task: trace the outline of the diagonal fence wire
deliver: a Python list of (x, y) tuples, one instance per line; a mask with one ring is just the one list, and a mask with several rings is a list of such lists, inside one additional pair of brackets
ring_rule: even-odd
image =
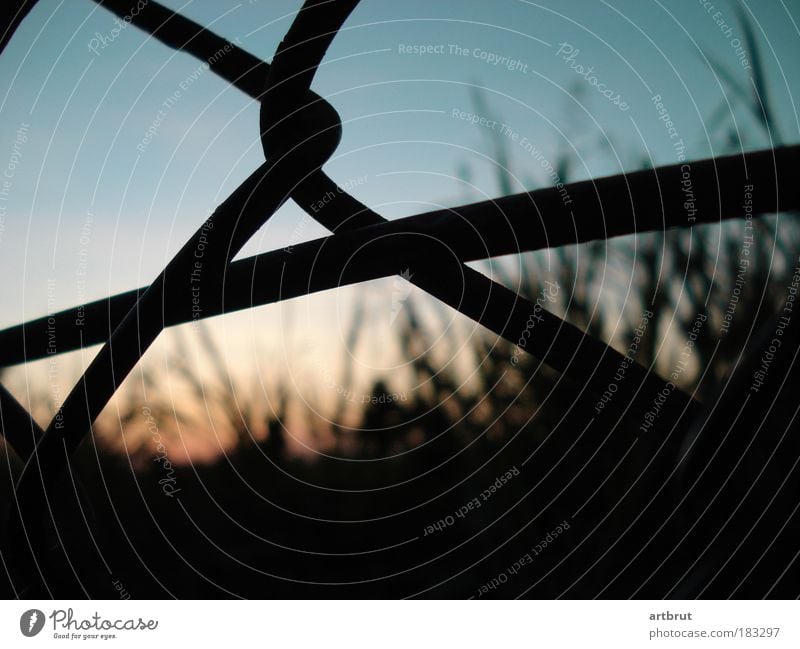
[[(25, 465), (15, 493), (22, 516), (12, 518), (11, 535), (25, 565), (44, 550), (45, 536), (40, 515), (44, 507), (50, 507), (59, 480), (71, 454), (92, 426), (94, 420), (124, 379), (163, 328), (162, 308), (166, 300), (190, 287), (189, 279), (197, 269), (209, 277), (223, 276), (229, 261), (288, 197), (284, 187), (294, 187), (308, 172), (308, 165), (317, 164), (319, 133), (313, 133), (291, 149), (269, 159), (246, 179), (210, 216), (168, 264), (153, 284), (147, 288), (98, 353), (59, 409)], [(329, 18), (340, 15), (342, 4), (307, 2), (302, 11), (311, 11), (323, 5)], [(335, 31), (319, 36), (313, 45), (324, 53), (334, 35)], [(198, 263), (195, 253), (203, 245), (203, 261)], [(32, 538), (34, 547), (25, 543)]]

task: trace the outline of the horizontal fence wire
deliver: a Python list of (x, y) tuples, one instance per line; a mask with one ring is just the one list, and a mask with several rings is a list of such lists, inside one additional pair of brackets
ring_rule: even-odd
[[(682, 198), (682, 164), (565, 185), (576, 202), (565, 225), (556, 190), (550, 188), (412, 216), (291, 246), (230, 263), (225, 277), (208, 280), (211, 294), (200, 315), (192, 312), (192, 303), (185, 295), (164, 304), (163, 321), (167, 327), (340, 287), (398, 274), (396, 269), (419, 265), (445, 247), (461, 262), (604, 239), (597, 231), (597, 223), (607, 219), (608, 236), (622, 236), (687, 227)], [(753, 184), (761, 190), (753, 193), (753, 213), (762, 216), (800, 208), (800, 189), (789, 181), (800, 164), (800, 145), (691, 162), (696, 195), (703, 201), (692, 225), (717, 223), (739, 217), (738, 200), (723, 188)], [(47, 357), (47, 322), (52, 322), (59, 332), (58, 354), (104, 342), (147, 287), (143, 287), (46, 316), (0, 331), (0, 368)], [(366, 263), (346, 264), (355, 257)], [(331, 201), (331, 210), (336, 212), (338, 205)]]

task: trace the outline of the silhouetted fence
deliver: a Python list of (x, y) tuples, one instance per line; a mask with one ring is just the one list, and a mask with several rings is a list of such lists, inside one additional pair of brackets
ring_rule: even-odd
[[(2, 387), (2, 435), (27, 464), (17, 484), (10, 528), (20, 581), (30, 584), (47, 580), (37, 559), (54, 550), (45, 519), (53, 503), (62, 501), (69, 458), (126, 376), (165, 327), (395, 274), (404, 268), (414, 268), (412, 283), (583, 386), (576, 398), (594, 401), (604, 394), (623, 361), (628, 375), (608, 407), (631, 421), (643, 420), (659, 395), (668, 395), (659, 409), (660, 426), (685, 432), (708, 414), (692, 396), (597, 339), (467, 266), (467, 261), (669, 228), (686, 228), (738, 217), (743, 186), (753, 186), (753, 214), (784, 212), (800, 208), (800, 146), (784, 147), (591, 180), (389, 221), (345, 192), (321, 169), (339, 145), (342, 126), (335, 107), (309, 89), (327, 48), (358, 1), (306, 1), (270, 65), (153, 1), (133, 15), (130, 22), (171, 47), (210, 63), (211, 70), (261, 104), (261, 136), (266, 160), (200, 226), (151, 285), (15, 326), (0, 332), (0, 367), (45, 358), (51, 333), (57, 332), (58, 354), (99, 343), (103, 345), (45, 430), (39, 428), (25, 409)], [(230, 261), (255, 232), (290, 198), (333, 234), (327, 237), (234, 262)], [(120, 16), (130, 16), (136, 1), (108, 0), (100, 4)], [(324, 195), (335, 196), (320, 211), (311, 207)], [(693, 208), (686, 210), (687, 181), (693, 190)]]

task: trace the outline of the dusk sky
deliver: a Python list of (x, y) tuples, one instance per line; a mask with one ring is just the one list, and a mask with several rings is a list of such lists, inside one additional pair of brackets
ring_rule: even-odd
[[(770, 143), (747, 139), (753, 118), (729, 93), (725, 82), (710, 71), (706, 56), (718, 62), (740, 82), (750, 87), (749, 57), (732, 3), (619, 1), (527, 2), (523, 0), (442, 2), (368, 0), (361, 3), (334, 41), (312, 87), (335, 106), (344, 121), (343, 141), (326, 169), (333, 178), (382, 215), (396, 217), (498, 195), (486, 131), (516, 133), (510, 167), (520, 181), (515, 191), (553, 184), (540, 161), (519, 141), (528, 143), (553, 163), (566, 152), (579, 161), (570, 180), (627, 171), (647, 157), (655, 165), (678, 162), (676, 149), (653, 97), (659, 95), (690, 160), (716, 154), (720, 134), (707, 134), (703, 120), (730, 101), (729, 121), (740, 129), (746, 148), (762, 148)], [(174, 52), (131, 26), (115, 31), (114, 15), (88, 1), (41, 0), (20, 28), (2, 58), (2, 159), (13, 161), (0, 232), (0, 269), (3, 279), (0, 327), (149, 283), (201, 222), (264, 159), (258, 135), (258, 105), (183, 54)], [(252, 359), (260, 350), (279, 355), (288, 337), (314, 354), (331, 343), (342, 347), (353, 290), (368, 290), (380, 308), (370, 311), (379, 335), (388, 329), (392, 279), (300, 300), (287, 334), (286, 307), (267, 307), (216, 320), (214, 333), (229, 341), (224, 350), (233, 357)], [(769, 91), (786, 132), (797, 131), (796, 96), (788, 90), (800, 87), (800, 57), (797, 50), (800, 3), (770, 0), (744, 4), (768, 57)], [(301, 2), (264, 0), (243, 3), (202, 1), (165, 3), (268, 61)], [(286, 204), (243, 250), (239, 257), (322, 236), (326, 233), (293, 204)], [(490, 114), (475, 117), (474, 88), (482, 89)], [(357, 362), (393, 367), (366, 348)], [(464, 167), (470, 169), (470, 187), (458, 175)]]

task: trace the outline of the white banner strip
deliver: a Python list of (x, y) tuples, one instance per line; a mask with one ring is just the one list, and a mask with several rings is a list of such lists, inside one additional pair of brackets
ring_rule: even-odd
[(407, 649), (411, 647), (455, 647), (459, 649), (513, 647), (671, 647), (675, 646), (787, 648), (800, 646), (798, 627), (800, 604), (794, 601), (632, 601), (482, 601), (478, 602), (430, 601), (237, 601), (127, 601), (84, 602), (0, 601), (0, 647), (99, 646), (148, 648), (198, 646), (226, 649), (245, 647), (284, 647), (341, 649)]

